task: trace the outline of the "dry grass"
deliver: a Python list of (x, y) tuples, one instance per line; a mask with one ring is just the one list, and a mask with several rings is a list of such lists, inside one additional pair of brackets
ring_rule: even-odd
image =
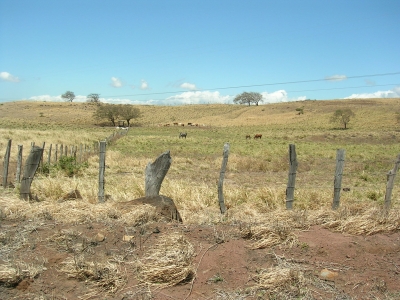
[(65, 273), (69, 278), (73, 278), (90, 282), (95, 286), (100, 289), (101, 292), (109, 292), (113, 293), (124, 286), (126, 282), (126, 274), (124, 274), (124, 269), (116, 262), (111, 258), (101, 258), (97, 257), (91, 261), (86, 254), (81, 253), (72, 257), (68, 257), (62, 264), (61, 271)]
[[(382, 210), (385, 185), (385, 173), (393, 167), (399, 135), (392, 119), (399, 103), (399, 99), (365, 101), (307, 101), (299, 103), (285, 103), (255, 107), (216, 105), (172, 107), (140, 107), (144, 117), (137, 121), (144, 127), (130, 129), (128, 136), (108, 147), (106, 157), (106, 203), (97, 204), (98, 156), (88, 158), (88, 166), (75, 176), (67, 177), (61, 172), (54, 172), (49, 175), (37, 174), (32, 185), (32, 191), (38, 198), (39, 202), (26, 202), (19, 199), (18, 188), (2, 190), (0, 194), (0, 219), (15, 222), (30, 220), (30, 226), (0, 233), (1, 254), (6, 257), (25, 246), (27, 234), (45, 220), (70, 224), (86, 224), (97, 222), (110, 226), (115, 225), (138, 227), (160, 221), (153, 208), (145, 205), (129, 212), (117, 209), (115, 203), (144, 196), (144, 170), (148, 162), (167, 149), (171, 150), (173, 164), (162, 186), (161, 193), (173, 198), (185, 224), (202, 225), (222, 224), (240, 226), (242, 236), (252, 240), (253, 249), (280, 246), (290, 247), (298, 243), (294, 231), (306, 229), (314, 225), (321, 225), (332, 230), (357, 235), (363, 235), (400, 230), (400, 208), (398, 187), (394, 188), (392, 209), (388, 212)], [(0, 151), (4, 151), (7, 138), (29, 150), (31, 142), (51, 144), (90, 144), (112, 134), (113, 128), (94, 127), (91, 117), (93, 108), (84, 104), (29, 103), (6, 103), (0, 106)], [(146, 299), (151, 294), (145, 286), (150, 285), (170, 286), (189, 279), (196, 275), (192, 262), (195, 248), (181, 235), (176, 233), (159, 238), (159, 243), (131, 264), (144, 286), (138, 293)], [(70, 277), (91, 282), (96, 288), (92, 295), (98, 295), (98, 291), (114, 292), (124, 286), (126, 279), (121, 261), (114, 257), (99, 257), (95, 260), (85, 249), (93, 240), (77, 232), (56, 232), (47, 242), (53, 247), (71, 254), (63, 263), (62, 271)], [(293, 265), (284, 264), (277, 259), (277, 267), (260, 271), (255, 279), (260, 296), (276, 294), (282, 299), (293, 297), (308, 298), (308, 293), (305, 285), (310, 283), (305, 270)], [(293, 211), (285, 211), (285, 193), (287, 177), (287, 146), (290, 142), (298, 145), (299, 166)], [(347, 148), (343, 186), (352, 187), (350, 192), (342, 193), (340, 210), (331, 211), (335, 151), (339, 148)], [(23, 279), (35, 277), (43, 268), (43, 264), (26, 265), (8, 262), (0, 266), (0, 282), (13, 286)], [(231, 149), (224, 186), (224, 198), (229, 211), (224, 215), (220, 215), (216, 181), (219, 176), (222, 147), (225, 141), (230, 141)], [(348, 107), (356, 111), (356, 117), (349, 131), (335, 130), (326, 121), (337, 107)], [(178, 140), (175, 128), (156, 127), (159, 124), (176, 122), (194, 122), (208, 126), (184, 129), (189, 131), (188, 140)], [(78, 189), (83, 198), (58, 202), (64, 195), (74, 189)], [(263, 139), (245, 141), (244, 135), (263, 132)], [(75, 129), (68, 117), (70, 107), (76, 111), (74, 118)], [(304, 104), (305, 115), (295, 116), (295, 109)], [(221, 299), (229, 299), (230, 295), (221, 293)], [(43, 111), (45, 117), (31, 116)], [(61, 126), (68, 122), (67, 129)]]
[(194, 254), (194, 247), (185, 237), (178, 233), (174, 233), (167, 236), (163, 236), (155, 246), (147, 250), (145, 255), (139, 260), (138, 267), (139, 277), (144, 283), (155, 284), (163, 286), (169, 286), (177, 284), (181, 282), (190, 280), (195, 274), (195, 270), (192, 261)]

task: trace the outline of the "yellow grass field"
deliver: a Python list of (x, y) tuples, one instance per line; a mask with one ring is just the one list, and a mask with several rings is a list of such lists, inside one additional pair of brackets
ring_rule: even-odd
[[(86, 103), (13, 102), (0, 104), (0, 150), (4, 155), (8, 141), (12, 140), (9, 177), (12, 187), (0, 189), (0, 220), (3, 230), (0, 236), (0, 298), (35, 299), (99, 299), (100, 295), (105, 299), (361, 299), (365, 293), (376, 299), (399, 299), (400, 291), (395, 279), (399, 272), (400, 186), (396, 177), (390, 212), (383, 210), (388, 171), (393, 168), (400, 149), (400, 124), (396, 121), (400, 99), (358, 99), (354, 100), (303, 101), (252, 106), (225, 105), (139, 106), (141, 117), (133, 121), (127, 134), (107, 145), (105, 178), (106, 203), (98, 204), (98, 155), (92, 146), (119, 131), (106, 120), (94, 120), (93, 115), (97, 106)], [(144, 171), (147, 165), (168, 149), (173, 162), (159, 192), (173, 199), (183, 219), (183, 224), (166, 224), (148, 205), (129, 212), (119, 210), (115, 204), (144, 196)], [(33, 142), (40, 146), (45, 142), (44, 163), (48, 161), (49, 145), (54, 146), (47, 171), (38, 172), (32, 184), (32, 193), (39, 199), (28, 203), (19, 199), (18, 184), (15, 180), (17, 145), (24, 145), (24, 162)], [(54, 159), (54, 147), (63, 145), (69, 148), (83, 144), (91, 150), (88, 160), (68, 176)], [(294, 209), (286, 212), (285, 205), (288, 176), (288, 146), (295, 144), (299, 166), (296, 177)], [(342, 187), (340, 208), (336, 211), (331, 210), (337, 149), (346, 150)], [(222, 150), (225, 143), (230, 143), (230, 152), (224, 182), (224, 197), (228, 212), (222, 216), (219, 210), (217, 185), (222, 161)], [(329, 121), (335, 110), (350, 108), (355, 114), (345, 130)], [(326, 281), (316, 274), (324, 268), (339, 274), (338, 280)], [(377, 260), (369, 271), (364, 269), (362, 253)], [(79, 190), (81, 199), (61, 200), (71, 190)], [(372, 255), (381, 251), (386, 254), (379, 259)], [(179, 132), (187, 132), (187, 139), (179, 138)], [(262, 139), (253, 139), (254, 134), (262, 134)], [(302, 108), (305, 114), (298, 114), (298, 108)]]

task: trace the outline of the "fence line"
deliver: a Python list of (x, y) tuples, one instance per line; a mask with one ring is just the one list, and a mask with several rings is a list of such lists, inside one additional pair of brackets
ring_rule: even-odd
[[(112, 134), (103, 141), (93, 143), (92, 148), (87, 145), (80, 144), (79, 153), (77, 157), (78, 146), (72, 145), (70, 155), (77, 159), (78, 156), (80, 164), (91, 156), (98, 154), (100, 158), (99, 173), (99, 189), (98, 198), (99, 202), (104, 202), (105, 164), (105, 159), (106, 145), (110, 144), (127, 134), (127, 129), (121, 132)], [(286, 208), (290, 210), (295, 200), (294, 196), (296, 173), (298, 164), (296, 155), (295, 146), (291, 144), (289, 147), (289, 177), (286, 192)], [(339, 207), (341, 186), (344, 168), (344, 162), (345, 150), (340, 148), (337, 152), (336, 163), (336, 167), (334, 179), (334, 195), (332, 203), (332, 209), (336, 209)], [(387, 184), (384, 205), (385, 209), (389, 209), (391, 204), (391, 196), (393, 188), (395, 175), (400, 165), (400, 155), (399, 153), (394, 167), (387, 175)], [(218, 199), (220, 206), (221, 213), (225, 214), (223, 195), (223, 176), (225, 173), (229, 152), (229, 144), (224, 146), (223, 161), (220, 176), (220, 184), (218, 184)], [(3, 179), (3, 186), (5, 189), (8, 185), (7, 181), (9, 157), (11, 150), (11, 140), (9, 140), (4, 162)], [(18, 151), (17, 168), (15, 181), (18, 185), (20, 179), (22, 160), (22, 146), (18, 144)], [(61, 144), (60, 149), (56, 143), (55, 150), (55, 162), (62, 157), (68, 155), (68, 146)], [(51, 163), (52, 144), (50, 144), (48, 154), (48, 165)], [(43, 155), (44, 155), (45, 143), (43, 144), (41, 161), (44, 162)], [(35, 143), (31, 143), (31, 149), (35, 149)], [(365, 189), (361, 187), (352, 187), (356, 189)], [(58, 158), (58, 148), (60, 151), (60, 155)]]

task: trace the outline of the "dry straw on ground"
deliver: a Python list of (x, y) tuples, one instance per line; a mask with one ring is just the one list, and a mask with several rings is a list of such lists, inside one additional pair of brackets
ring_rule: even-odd
[(143, 257), (141, 257), (138, 264), (139, 278), (144, 282), (151, 284), (158, 284), (164, 286), (171, 286), (190, 279), (194, 276), (195, 270), (193, 265), (194, 247), (184, 236), (178, 233), (174, 233), (167, 236), (160, 237), (158, 243), (153, 247), (147, 250)]

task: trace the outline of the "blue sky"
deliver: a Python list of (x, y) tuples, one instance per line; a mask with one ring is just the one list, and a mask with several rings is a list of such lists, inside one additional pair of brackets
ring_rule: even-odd
[(26, 100), (62, 101), (60, 95), (69, 90), (75, 93), (77, 102), (84, 102), (89, 93), (99, 93), (103, 102), (118, 103), (171, 105), (205, 103), (232, 103), (235, 96), (245, 91), (262, 93), (265, 103), (294, 101), (308, 99), (324, 100), (329, 99), (383, 97), (387, 98), (400, 97), (400, 0), (294, 0), (290, 1), (222, 0), (67, 0), (0, 0), (0, 102)]

